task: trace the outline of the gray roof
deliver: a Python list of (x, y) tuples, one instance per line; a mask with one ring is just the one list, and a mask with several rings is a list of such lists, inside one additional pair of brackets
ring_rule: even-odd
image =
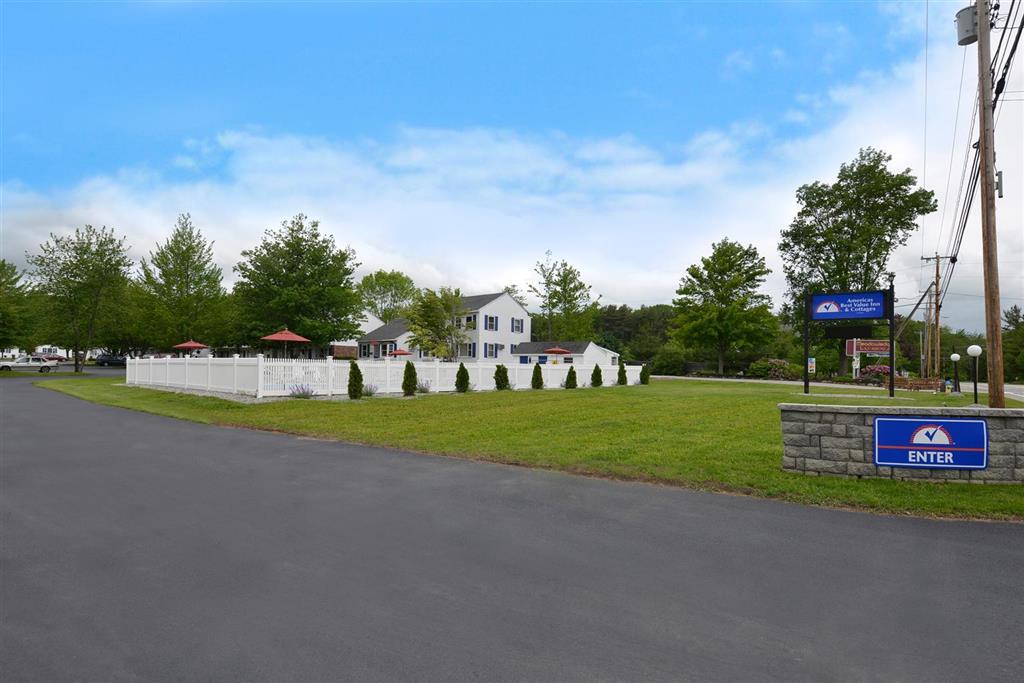
[(371, 331), (358, 339), (360, 343), (375, 341), (392, 341), (409, 331), (408, 321), (403, 318), (397, 318)]
[(514, 353), (516, 355), (544, 355), (545, 350), (556, 346), (568, 350), (574, 355), (579, 355), (584, 353), (586, 349), (592, 342), (588, 341), (570, 341), (548, 342), (541, 341), (539, 342), (526, 342), (518, 344)]
[(502, 296), (504, 292), (497, 293), (462, 296), (461, 300), (464, 308), (468, 311), (475, 311)]

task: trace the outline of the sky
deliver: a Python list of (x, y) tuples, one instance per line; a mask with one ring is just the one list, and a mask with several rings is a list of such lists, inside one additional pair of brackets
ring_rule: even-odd
[[(50, 233), (63, 234), (83, 224), (106, 225), (127, 236), (133, 258), (144, 257), (169, 234), (179, 213), (187, 212), (210, 239), (229, 284), (241, 252), (294, 213), (305, 213), (357, 254), (361, 274), (382, 268), (405, 270), (423, 287), (454, 286), (473, 294), (531, 282), (533, 264), (548, 252), (577, 266), (604, 303), (638, 305), (670, 302), (683, 272), (725, 237), (758, 247), (773, 271), (764, 288), (780, 306), (786, 289), (776, 243), (797, 210), (794, 193), (802, 183), (833, 179), (840, 165), (869, 145), (893, 154), (893, 169), (909, 168), (936, 195), (940, 208), (892, 259), (898, 297), (905, 313), (928, 276), (919, 258), (945, 248), (951, 230), (976, 89), (975, 47), (958, 48), (953, 17), (963, 2), (645, 3), (11, 2), (0, 2), (0, 255), (20, 265)], [(997, 204), (1003, 304), (1024, 303), (1024, 70), (1019, 54), (997, 122), (997, 158), (1007, 189)], [(980, 223), (973, 213), (943, 315), (951, 326), (982, 330)]]

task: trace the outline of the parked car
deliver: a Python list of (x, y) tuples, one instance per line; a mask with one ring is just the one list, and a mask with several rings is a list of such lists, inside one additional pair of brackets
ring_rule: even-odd
[(57, 354), (47, 354), (42, 354), (34, 354), (33, 353), (34, 357), (39, 357), (49, 361), (65, 362), (68, 361), (68, 357)]
[(0, 371), (27, 370), (35, 370), (42, 373), (47, 373), (57, 369), (58, 365), (57, 361), (49, 361), (41, 357), (25, 356), (21, 356), (14, 360), (0, 361)]
[(126, 357), (112, 354), (102, 354), (97, 356), (95, 360), (96, 365), (101, 366), (126, 366)]

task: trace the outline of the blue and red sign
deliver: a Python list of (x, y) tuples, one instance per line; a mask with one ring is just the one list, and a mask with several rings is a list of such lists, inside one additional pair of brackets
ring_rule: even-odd
[(886, 295), (885, 291), (867, 291), (869, 292), (812, 294), (810, 304), (810, 319), (815, 320), (874, 319), (887, 318)]
[(916, 467), (942, 469), (984, 469), (987, 465), (987, 425), (983, 419), (948, 418), (936, 416), (931, 418), (917, 417), (875, 417), (875, 464), (880, 466), (901, 467)]

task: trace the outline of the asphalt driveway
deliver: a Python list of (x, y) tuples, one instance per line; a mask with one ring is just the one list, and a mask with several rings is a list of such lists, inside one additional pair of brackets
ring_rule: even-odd
[(1020, 680), (1024, 665), (1024, 525), (893, 518), (554, 473), (182, 422), (90, 404), (12, 379), (0, 381), (0, 474), (2, 478), (2, 668), (4, 681), (119, 680), (766, 680)]

